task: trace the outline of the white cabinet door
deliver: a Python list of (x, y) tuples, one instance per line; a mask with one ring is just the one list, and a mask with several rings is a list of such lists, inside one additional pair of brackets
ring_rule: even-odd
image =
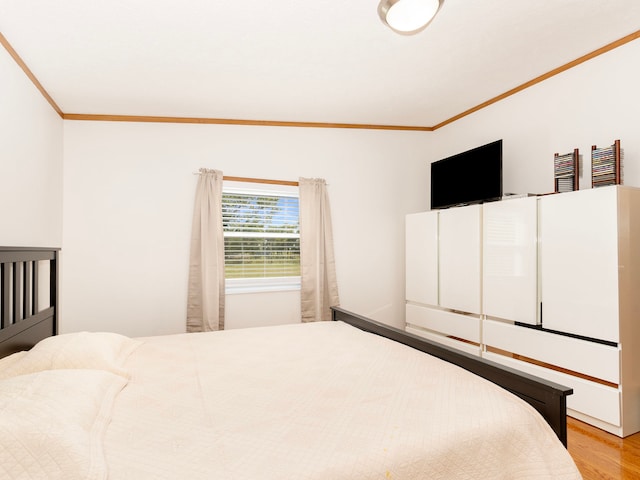
[(595, 189), (585, 190), (542, 197), (539, 201), (540, 254), (542, 317), (542, 326), (548, 329), (619, 343), (618, 276), (618, 226), (617, 187), (601, 187)]
[(489, 316), (530, 324), (538, 324), (537, 253), (537, 198), (530, 197), (483, 204), (483, 313)]
[(481, 314), (481, 222), (482, 210), (480, 205), (473, 205), (440, 211), (439, 218), (440, 284), (440, 306), (446, 308), (477, 314)]
[(406, 233), (406, 300), (429, 305), (438, 305), (438, 211), (433, 211), (407, 215), (405, 227)]

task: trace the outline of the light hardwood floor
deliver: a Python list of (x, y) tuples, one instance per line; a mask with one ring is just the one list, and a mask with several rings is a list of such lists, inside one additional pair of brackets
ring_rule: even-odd
[(585, 480), (600, 479), (640, 479), (640, 433), (622, 439), (572, 418), (568, 416), (568, 449)]

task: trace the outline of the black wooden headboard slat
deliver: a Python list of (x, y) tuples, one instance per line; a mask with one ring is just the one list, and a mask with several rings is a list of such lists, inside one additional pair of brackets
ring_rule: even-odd
[(0, 297), (0, 330), (4, 329), (9, 324), (10, 314), (10, 302), (11, 294), (9, 286), (11, 279), (11, 264), (0, 263), (0, 288), (1, 292)]
[[(0, 247), (0, 357), (29, 348), (42, 339), (58, 333), (58, 288), (59, 270), (58, 266), (59, 248)], [(41, 292), (41, 278), (39, 262), (49, 262), (49, 305), (39, 305), (47, 296), (45, 292)]]

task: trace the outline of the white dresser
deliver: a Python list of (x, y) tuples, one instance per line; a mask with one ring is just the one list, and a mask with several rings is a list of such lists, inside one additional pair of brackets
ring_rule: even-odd
[(620, 436), (640, 432), (640, 189), (620, 185), (538, 197), (530, 197), (407, 215), (406, 329), (413, 333), (571, 387), (575, 393), (568, 398), (569, 414)]

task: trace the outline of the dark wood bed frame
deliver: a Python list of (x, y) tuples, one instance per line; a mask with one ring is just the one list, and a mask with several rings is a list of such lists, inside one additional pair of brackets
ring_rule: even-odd
[[(58, 261), (59, 249), (50, 248), (0, 247), (0, 358), (21, 350), (29, 349), (40, 340), (58, 333), (58, 282), (59, 274)], [(49, 262), (48, 292), (41, 292), (40, 273), (42, 261)], [(40, 306), (48, 294), (48, 306)]]
[[(59, 248), (0, 247), (0, 358), (21, 350), (28, 350), (40, 340), (58, 334), (58, 306)], [(457, 365), (497, 384), (523, 399), (536, 408), (556, 433), (566, 447), (567, 442), (566, 411), (566, 396), (574, 393), (571, 389), (438, 344), (336, 307), (332, 309), (333, 320), (342, 321), (368, 332), (385, 337)], [(40, 265), (42, 261), (49, 262), (48, 296), (49, 306), (38, 308), (46, 293), (40, 291)]]
[(498, 385), (521, 398), (534, 407), (543, 417), (551, 427), (566, 448), (567, 442), (566, 397), (573, 393), (573, 389), (539, 378), (473, 355), (462, 352), (372, 320), (337, 307), (332, 307), (332, 317), (334, 321), (342, 321), (365, 331), (388, 338), (461, 367)]

